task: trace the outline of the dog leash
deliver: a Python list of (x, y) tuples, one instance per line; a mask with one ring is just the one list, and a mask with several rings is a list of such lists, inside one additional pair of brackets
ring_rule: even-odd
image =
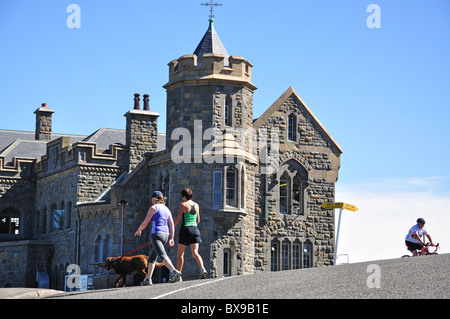
[(119, 258), (125, 257), (134, 252), (150, 244), (151, 242), (151, 241), (131, 251), (126, 254), (125, 254)]

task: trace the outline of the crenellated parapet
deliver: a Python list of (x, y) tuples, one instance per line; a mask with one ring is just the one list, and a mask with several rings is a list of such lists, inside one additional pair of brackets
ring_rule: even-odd
[(111, 167), (115, 168), (120, 167), (126, 168), (126, 157), (129, 149), (126, 146), (118, 144), (112, 144), (109, 149), (104, 151), (98, 150), (96, 143), (86, 142), (78, 142), (71, 145), (69, 137), (61, 137), (47, 144), (47, 150), (46, 155), (36, 159), (34, 171), (38, 178), (42, 177), (49, 174), (53, 174), (71, 167), (85, 165), (91, 165), (99, 167)]
[(203, 54), (203, 63), (198, 63), (198, 58), (195, 54), (189, 55), (185, 55), (169, 63), (169, 82), (163, 87), (167, 89), (176, 85), (187, 84), (197, 85), (201, 82), (212, 83), (215, 81), (226, 81), (243, 83), (252, 90), (256, 90), (256, 88), (251, 82), (252, 64), (240, 56), (230, 56), (228, 60), (228, 66), (225, 65), (225, 58), (223, 55), (212, 53)]

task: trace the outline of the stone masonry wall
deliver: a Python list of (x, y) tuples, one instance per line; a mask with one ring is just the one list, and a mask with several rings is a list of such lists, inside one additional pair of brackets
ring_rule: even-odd
[[(303, 107), (302, 103), (291, 95), (260, 127), (269, 130), (275, 128), (280, 132), (279, 167), (292, 158), (304, 168), (308, 178), (305, 182), (304, 196), (305, 204), (303, 214), (298, 215), (280, 213), (279, 202), (279, 171), (275, 171), (269, 180), (269, 191), (268, 212), (265, 212), (265, 201), (263, 191), (259, 191), (259, 200), (257, 204), (257, 211), (262, 213), (257, 216), (256, 226), (255, 261), (255, 268), (262, 271), (270, 271), (270, 249), (272, 240), (276, 240), (281, 243), (284, 239), (291, 244), (297, 239), (300, 243), (311, 242), (313, 250), (313, 266), (328, 265), (333, 264), (334, 242), (334, 212), (321, 209), (320, 205), (326, 202), (334, 202), (335, 192), (334, 184), (337, 178), (337, 172), (339, 168), (339, 153), (335, 151), (327, 137), (314, 120)], [(297, 115), (296, 141), (287, 141), (288, 114), (292, 112)], [(259, 179), (256, 183), (260, 190), (265, 189), (265, 175), (259, 175)], [(267, 213), (267, 220), (263, 215)]]

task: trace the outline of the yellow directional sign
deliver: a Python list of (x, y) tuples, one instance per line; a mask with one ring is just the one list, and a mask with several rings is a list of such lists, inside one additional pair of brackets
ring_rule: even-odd
[(358, 211), (358, 208), (356, 206), (344, 203), (343, 205), (343, 209), (349, 210), (354, 212)]
[(320, 206), (324, 209), (332, 209), (341, 208), (355, 212), (359, 209), (356, 206), (340, 202), (336, 203), (325, 203)]
[(331, 209), (342, 208), (343, 204), (344, 203), (325, 203), (320, 206), (324, 209)]

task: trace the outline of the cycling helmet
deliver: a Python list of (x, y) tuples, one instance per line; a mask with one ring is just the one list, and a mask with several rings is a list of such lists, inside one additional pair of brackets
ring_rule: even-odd
[(425, 224), (425, 220), (423, 218), (419, 218), (419, 220), (418, 218), (416, 222), (419, 224), (420, 223), (421, 224)]

